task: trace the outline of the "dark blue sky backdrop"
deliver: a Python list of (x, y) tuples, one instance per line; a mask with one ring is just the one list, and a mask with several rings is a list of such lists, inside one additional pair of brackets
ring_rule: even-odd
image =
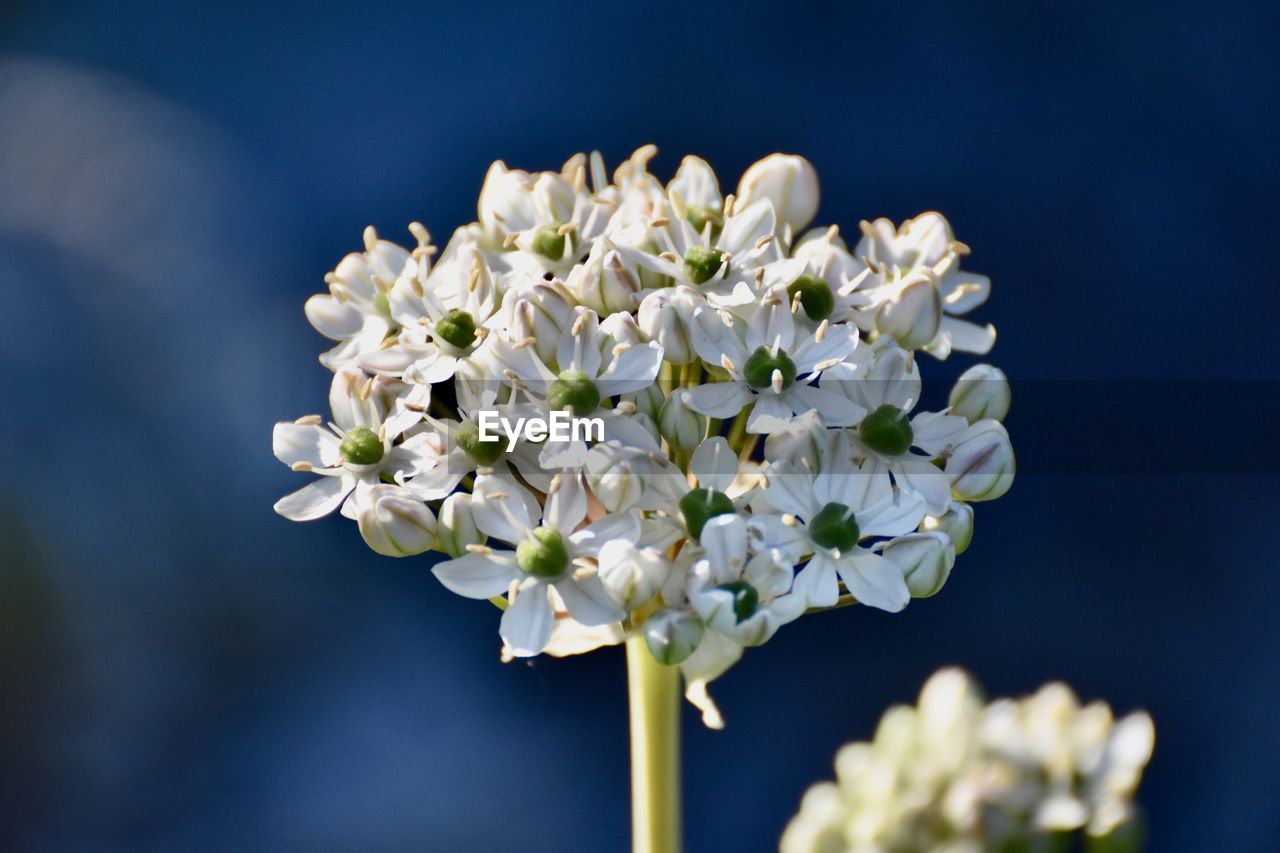
[[(1275, 533), (1277, 510), (1277, 153), (1280, 24), (1274, 4), (864, 4), (274, 4), (44, 1), (0, 6), (0, 448), (0, 848), (22, 850), (623, 850), (628, 842), (624, 668), (616, 649), (583, 659), (499, 665), (495, 611), (445, 593), (422, 560), (375, 557), (345, 520), (290, 525), (269, 508), (299, 480), (270, 456), (270, 424), (323, 408), (328, 381), (301, 304), (370, 222), (399, 240), (418, 218), (440, 239), (469, 218), (488, 162), (548, 169), (578, 150), (600, 148), (612, 165), (646, 141), (662, 148), (655, 170), (668, 175), (687, 151), (707, 157), (730, 186), (745, 166), (775, 149), (807, 155), (823, 178), (822, 222), (945, 211), (995, 290), (979, 316), (1000, 328), (992, 359), (1020, 383), (1009, 423), (1023, 471), (1008, 498), (978, 508), (976, 538), (942, 593), (895, 616), (853, 609), (804, 619), (749, 656), (715, 688), (729, 728), (712, 734), (687, 715), (687, 831), (691, 850), (767, 850), (841, 742), (868, 736), (885, 706), (909, 699), (940, 664), (966, 665), (994, 693), (1022, 693), (1056, 677), (1123, 710), (1147, 706), (1157, 721), (1157, 752), (1143, 790), (1155, 851), (1272, 850), (1280, 838)], [(926, 378), (954, 375), (968, 360), (926, 365)]]

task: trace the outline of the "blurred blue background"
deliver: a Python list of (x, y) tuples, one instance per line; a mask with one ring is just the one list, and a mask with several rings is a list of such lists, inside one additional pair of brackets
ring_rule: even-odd
[[(377, 558), (343, 519), (296, 526), (273, 515), (270, 504), (300, 481), (270, 456), (271, 423), (323, 408), (328, 381), (301, 304), (370, 222), (397, 240), (419, 218), (441, 239), (469, 218), (488, 162), (550, 169), (578, 150), (599, 148), (613, 165), (642, 143), (658, 143), (663, 176), (689, 151), (707, 157), (730, 187), (745, 166), (775, 149), (807, 155), (823, 177), (822, 222), (945, 211), (995, 290), (979, 317), (1001, 330), (992, 358), (1020, 383), (1010, 420), (1021, 474), (1009, 498), (978, 508), (976, 537), (942, 594), (895, 616), (855, 608), (805, 619), (756, 651), (714, 687), (729, 728), (709, 733), (686, 712), (687, 833), (691, 850), (767, 850), (842, 741), (868, 736), (885, 706), (910, 699), (938, 665), (964, 664), (995, 694), (1026, 692), (1055, 677), (1122, 710), (1147, 706), (1158, 724), (1157, 752), (1143, 789), (1154, 851), (1277, 849), (1280, 770), (1276, 546), (1277, 283), (1275, 271), (1280, 22), (1274, 4), (643, 4), (241, 4), (43, 1), (0, 6), (0, 448), (0, 848), (31, 851), (408, 850), (622, 851), (628, 843), (624, 660), (616, 649), (579, 659), (501, 665), (493, 609), (446, 594), (420, 559)], [(926, 377), (953, 376), (970, 361), (927, 365)]]

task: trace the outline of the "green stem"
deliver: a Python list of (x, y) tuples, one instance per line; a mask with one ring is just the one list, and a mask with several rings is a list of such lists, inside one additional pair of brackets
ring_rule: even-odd
[(681, 848), (681, 811), (679, 706), (680, 696), (678, 667), (660, 664), (651, 655), (642, 636), (632, 636), (627, 641), (628, 684), (629, 690), (632, 786), (633, 853), (677, 853)]

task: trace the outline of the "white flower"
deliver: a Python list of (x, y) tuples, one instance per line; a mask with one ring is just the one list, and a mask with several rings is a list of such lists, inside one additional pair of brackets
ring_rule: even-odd
[[(494, 343), (494, 358), (502, 365), (506, 381), (513, 390), (511, 401), (500, 409), (511, 416), (546, 416), (552, 411), (568, 411), (578, 418), (595, 417), (603, 422), (605, 440), (619, 440), (631, 445), (657, 451), (657, 443), (647, 428), (619, 408), (603, 409), (600, 404), (614, 397), (643, 389), (655, 381), (662, 359), (661, 348), (655, 343), (634, 345), (614, 342), (591, 309), (579, 309), (576, 320), (558, 340), (555, 358), (549, 365), (538, 356), (530, 341), (511, 341), (499, 333)], [(547, 469), (585, 465), (587, 448), (581, 439), (567, 442), (545, 442), (540, 460)]]
[[(639, 244), (619, 245), (619, 250), (628, 261), (653, 272), (671, 282), (695, 288), (715, 307), (732, 307), (750, 304), (757, 300), (758, 274), (772, 263), (783, 258), (783, 252), (774, 236), (776, 220), (772, 206), (766, 200), (750, 205), (736, 205), (734, 211), (726, 217), (719, 233), (707, 225), (700, 234), (690, 220), (688, 210), (676, 209), (673, 217), (658, 217), (648, 223), (644, 238)], [(673, 208), (681, 203), (673, 198)]]
[[(295, 470), (319, 475), (319, 479), (278, 501), (274, 508), (278, 514), (295, 521), (305, 521), (320, 518), (341, 507), (344, 515), (354, 519), (366, 492), (384, 477), (395, 479), (412, 476), (422, 462), (419, 449), (423, 439), (411, 439), (395, 446), (383, 427), (385, 407), (373, 389), (374, 380), (353, 367), (336, 372), (332, 382), (331, 403), (334, 420), (325, 428), (318, 416), (309, 416), (294, 422), (277, 423), (273, 432), (273, 451), (278, 459)], [(354, 491), (357, 499), (354, 503), (346, 500)]]
[(951, 484), (943, 471), (932, 462), (948, 453), (968, 427), (963, 418), (929, 411), (909, 417), (919, 397), (920, 382), (913, 355), (895, 347), (879, 348), (869, 372), (859, 380), (840, 380), (838, 387), (853, 397), (866, 413), (858, 423), (854, 453), (867, 460), (864, 470), (868, 476), (892, 480), (899, 489), (917, 493), (924, 499), (928, 513), (939, 514), (945, 510), (951, 498)]
[(705, 556), (694, 564), (690, 576), (689, 601), (709, 628), (743, 646), (759, 645), (766, 641), (783, 625), (799, 617), (807, 604), (802, 596), (790, 594), (793, 575), (791, 563), (779, 549), (767, 549), (752, 553), (746, 521), (735, 513), (712, 517), (703, 528), (700, 539)]
[(916, 529), (924, 514), (924, 500), (913, 494), (880, 489), (881, 479), (861, 471), (849, 458), (847, 433), (839, 433), (829, 454), (830, 462), (819, 469), (817, 461), (806, 457), (770, 465), (765, 474), (769, 485), (764, 497), (777, 511), (788, 514), (780, 518), (766, 514), (752, 521), (766, 547), (778, 548), (795, 561), (811, 555), (808, 563), (795, 578), (795, 589), (812, 607), (834, 606), (839, 598), (837, 577), (858, 602), (891, 612), (902, 610), (911, 598), (901, 567), (859, 543), (863, 538), (900, 536)]
[(552, 589), (563, 601), (573, 619), (586, 626), (605, 625), (619, 620), (626, 614), (610, 596), (595, 567), (581, 559), (597, 557), (604, 543), (616, 539), (637, 540), (640, 526), (635, 514), (613, 514), (585, 526), (588, 498), (579, 476), (562, 476), (553, 484), (544, 513), (518, 492), (520, 486), (483, 476), (477, 479), (472, 510), (478, 527), (485, 533), (514, 547), (510, 552), (477, 545), (467, 555), (437, 565), (432, 571), (449, 590), (467, 597), (485, 599), (508, 593), (510, 602), (501, 619), (500, 634), (516, 656), (531, 656), (540, 653), (550, 640), (555, 614), (549, 593)]
[(364, 232), (365, 251), (347, 255), (325, 278), (330, 293), (312, 296), (305, 305), (306, 316), (320, 334), (341, 343), (320, 357), (321, 363), (335, 371), (354, 364), (361, 355), (376, 351), (385, 337), (396, 325), (391, 317), (387, 294), (407, 265), (412, 265), (409, 252), (399, 246), (379, 238), (371, 225)]
[(888, 219), (878, 219), (871, 223), (862, 223), (863, 237), (853, 253), (875, 267), (884, 270), (894, 279), (927, 272), (935, 286), (942, 311), (934, 337), (922, 346), (943, 359), (953, 350), (985, 354), (995, 342), (995, 329), (990, 325), (983, 327), (956, 318), (985, 303), (990, 291), (990, 278), (960, 270), (960, 258), (970, 252), (966, 245), (955, 240), (948, 222), (939, 214), (931, 212), (906, 221), (897, 230)]
[(813, 409), (821, 413), (828, 426), (842, 426), (855, 423), (862, 410), (848, 398), (811, 384), (821, 373), (847, 361), (858, 345), (857, 329), (847, 325), (821, 326), (811, 334), (798, 333), (789, 305), (770, 297), (745, 325), (726, 312), (700, 309), (695, 313), (694, 346), (705, 364), (725, 371), (728, 381), (711, 383), (689, 390), (686, 405), (710, 417), (732, 418), (751, 405), (746, 427), (747, 433), (769, 433), (786, 426), (797, 413)]

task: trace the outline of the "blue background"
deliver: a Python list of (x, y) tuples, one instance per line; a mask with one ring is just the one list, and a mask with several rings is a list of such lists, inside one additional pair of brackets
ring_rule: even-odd
[[(1143, 789), (1154, 850), (1271, 850), (1280, 838), (1276, 599), (1276, 219), (1280, 23), (1272, 4), (523, 4), (247, 4), (49, 1), (7, 3), (0, 12), (0, 584), (0, 848), (20, 850), (623, 850), (628, 843), (625, 678), (618, 649), (579, 659), (500, 665), (494, 610), (446, 594), (421, 559), (389, 560), (369, 553), (348, 521), (290, 525), (269, 506), (301, 481), (270, 456), (270, 424), (323, 408), (328, 380), (301, 305), (369, 222), (397, 240), (419, 218), (441, 239), (469, 218), (488, 162), (549, 169), (577, 150), (599, 148), (614, 165), (640, 143), (657, 142), (664, 176), (690, 151), (709, 159), (730, 187), (745, 166), (775, 149), (806, 154), (823, 177), (822, 222), (945, 211), (995, 289), (979, 316), (1001, 330), (993, 357), (1020, 385), (1009, 421), (1022, 469), (1009, 497), (978, 508), (976, 538), (942, 593), (895, 616), (857, 608), (806, 618), (748, 657), (713, 688), (729, 721), (724, 733), (705, 732), (686, 711), (687, 832), (690, 850), (769, 850), (808, 784), (827, 776), (838, 744), (868, 735), (887, 704), (909, 700), (938, 665), (964, 664), (995, 694), (1028, 692), (1052, 677), (1156, 718), (1159, 743)], [(953, 376), (968, 361), (926, 365), (926, 377)]]

